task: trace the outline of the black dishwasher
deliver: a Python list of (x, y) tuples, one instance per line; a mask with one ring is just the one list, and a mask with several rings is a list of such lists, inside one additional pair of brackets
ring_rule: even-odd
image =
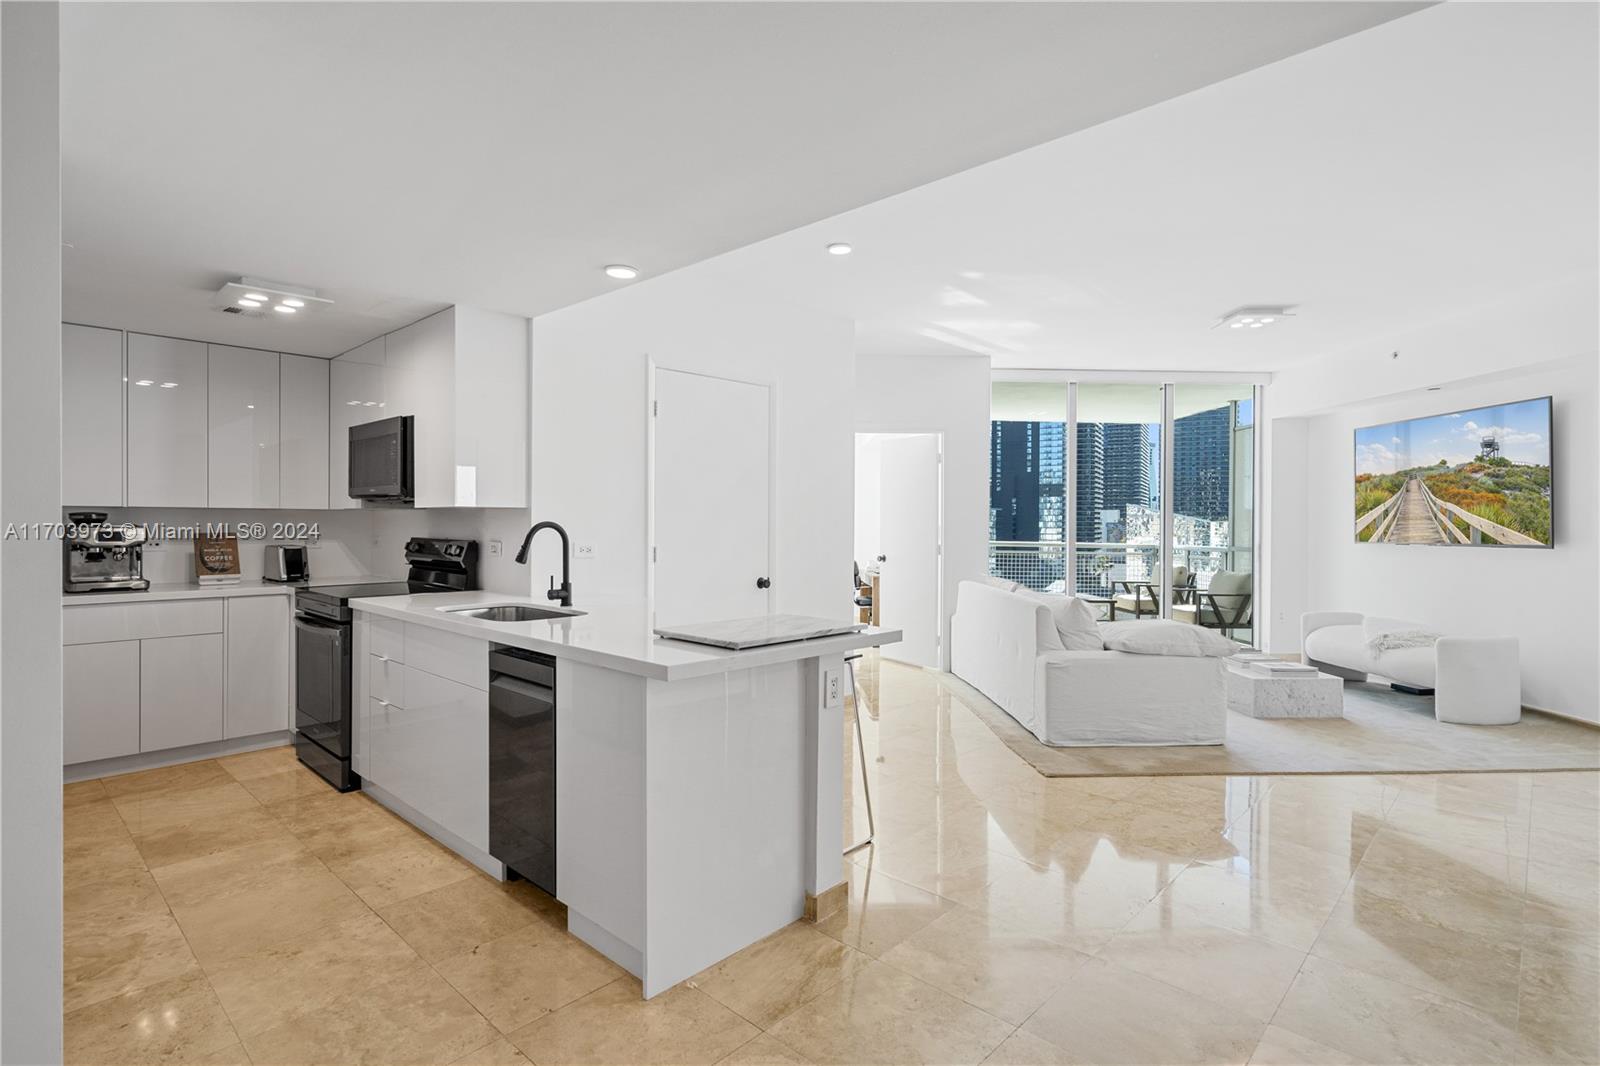
[(490, 676), (489, 781), (489, 852), (512, 871), (554, 896), (557, 890), (556, 821), (556, 663), (554, 657), (514, 647), (491, 645), (489, 655)]

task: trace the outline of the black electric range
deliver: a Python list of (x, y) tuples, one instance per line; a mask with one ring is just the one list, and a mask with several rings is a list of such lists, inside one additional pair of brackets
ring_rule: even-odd
[(350, 600), (360, 598), (440, 592), (472, 591), (478, 588), (476, 541), (414, 537), (405, 547), (409, 568), (407, 580), (304, 586), (295, 593), (295, 751), (300, 761), (342, 792), (360, 788), (360, 778), (352, 771), (352, 632)]

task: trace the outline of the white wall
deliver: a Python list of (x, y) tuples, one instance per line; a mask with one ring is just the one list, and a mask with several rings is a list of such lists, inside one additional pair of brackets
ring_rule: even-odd
[[(946, 615), (942, 627), (943, 634), (950, 633), (949, 618), (955, 612), (958, 582), (980, 578), (987, 572), (990, 387), (990, 363), (987, 358), (970, 356), (864, 355), (856, 360), (854, 399), (856, 432), (940, 432), (944, 434), (945, 556), (943, 602)], [(943, 641), (943, 665), (948, 669), (950, 640)]]
[[(0, 849), (0, 1062), (47, 1063), (62, 1061), (62, 935), (61, 678), (60, 545), (54, 540), (0, 539)], [(57, 4), (5, 2), (0, 8), (0, 291), (0, 505), (5, 523), (53, 523), (60, 513), (60, 226), (58, 100), (59, 12)]]
[[(1292, 588), (1302, 570), (1306, 609), (1348, 609), (1414, 619), (1444, 632), (1520, 636), (1524, 704), (1600, 722), (1600, 687), (1597, 676), (1597, 530), (1600, 525), (1600, 475), (1596, 425), (1600, 418), (1596, 357), (1593, 353), (1456, 382), (1437, 392), (1416, 391), (1341, 408), (1306, 419), (1305, 465), (1274, 467), (1277, 492), (1292, 492), (1284, 480), (1303, 479), (1305, 532), (1297, 537), (1292, 519), (1285, 521), (1275, 500), (1273, 581)], [(1441, 548), (1355, 543), (1352, 533), (1353, 431), (1362, 425), (1545, 395), (1553, 395), (1554, 549)]]
[(880, 550), (881, 462), (881, 439), (873, 436), (859, 436), (857, 440), (855, 469), (854, 558), (864, 571), (875, 562)]
[[(776, 389), (777, 441), (775, 609), (843, 619), (849, 611), (853, 461), (853, 327), (850, 322), (751, 295), (694, 267), (533, 319), (531, 332), (534, 374), (532, 519), (560, 521), (576, 543), (594, 546), (593, 558), (574, 564), (575, 606), (601, 602), (643, 604), (647, 585), (646, 488), (647, 356), (660, 366), (770, 384)], [(529, 568), (537, 589), (559, 568), (557, 538), (543, 533), (536, 542)], [(716, 579), (717, 517), (705, 517), (708, 582)]]

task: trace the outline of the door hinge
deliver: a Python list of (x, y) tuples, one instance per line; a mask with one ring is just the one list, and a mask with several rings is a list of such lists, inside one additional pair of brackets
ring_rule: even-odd
[(656, 546), (652, 546), (651, 551), (651, 560), (653, 563), (657, 561), (658, 558)]
[(659, 401), (652, 401), (652, 417), (658, 417), (659, 413)]

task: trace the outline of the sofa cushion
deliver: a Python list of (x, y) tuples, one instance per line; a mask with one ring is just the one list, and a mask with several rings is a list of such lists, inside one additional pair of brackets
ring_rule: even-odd
[[(1038, 593), (1021, 588), (1017, 593), (1044, 605), (1048, 608), (1059, 639), (1060, 648), (1051, 650), (1084, 651), (1104, 651), (1104, 644), (1093, 613), (1087, 604), (1075, 597), (1058, 594)], [(1040, 651), (1045, 651), (1044, 640), (1040, 640)]]
[(982, 577), (983, 583), (996, 588), (1009, 592), (1016, 592), (1021, 586), (1016, 582), (990, 575)]
[(1362, 630), (1368, 639), (1390, 632), (1415, 632), (1428, 631), (1428, 627), (1418, 622), (1375, 616), (1365, 616), (1362, 622)]
[(1157, 620), (1142, 621), (1101, 622), (1098, 627), (1106, 649), (1140, 655), (1189, 657), (1227, 657), (1239, 652), (1241, 645), (1215, 631), (1177, 622)]

